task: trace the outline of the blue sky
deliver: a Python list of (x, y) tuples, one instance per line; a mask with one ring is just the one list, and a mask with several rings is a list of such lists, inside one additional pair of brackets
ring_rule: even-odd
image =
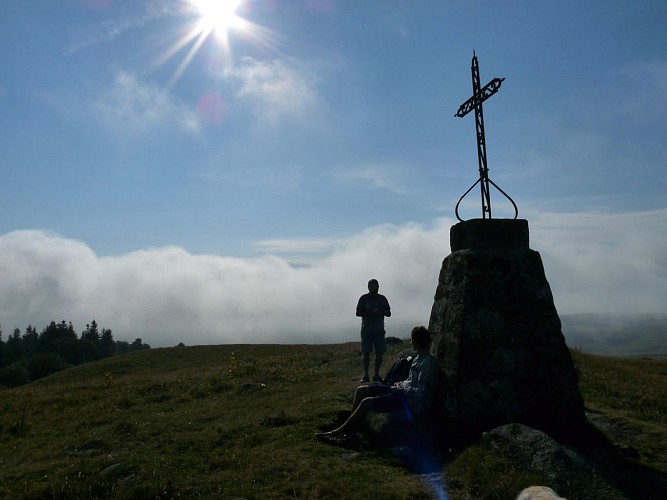
[[(665, 170), (667, 154), (667, 4), (661, 1), (438, 1), (246, 0), (234, 11), (241, 21), (203, 37), (198, 6), (186, 0), (26, 0), (3, 5), (4, 28), (0, 33), (0, 230), (2, 330), (66, 318), (80, 330), (92, 317), (121, 336), (140, 336), (151, 345), (240, 341), (333, 341), (357, 339), (358, 326), (352, 310), (369, 277), (377, 277), (395, 310), (394, 325), (427, 322), (441, 261), (449, 252), (448, 233), (457, 200), (478, 177), (473, 117), (452, 116), (471, 93), (470, 65), (473, 49), (479, 57), (482, 85), (495, 77), (506, 77), (500, 91), (484, 104), (490, 177), (512, 196), (531, 228), (531, 247), (541, 253), (559, 312), (662, 312), (667, 291), (667, 214)], [(477, 191), (467, 197), (461, 212), (466, 219), (481, 216)], [(507, 205), (492, 191), (494, 216), (507, 216)]]

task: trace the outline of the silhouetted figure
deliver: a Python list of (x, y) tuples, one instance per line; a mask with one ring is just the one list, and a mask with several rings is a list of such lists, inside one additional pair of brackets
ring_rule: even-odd
[(376, 384), (359, 386), (355, 392), (351, 416), (339, 427), (329, 432), (317, 433), (316, 437), (323, 439), (334, 438), (355, 433), (359, 425), (369, 412), (387, 413), (397, 410), (405, 412), (408, 421), (412, 421), (417, 415), (430, 409), (434, 399), (439, 372), (438, 360), (428, 351), (431, 341), (430, 332), (424, 326), (415, 326), (411, 332), (412, 345), (417, 354), (412, 363), (408, 378), (391, 386)]
[(382, 381), (379, 372), (383, 358), (383, 353), (386, 351), (385, 340), (384, 317), (391, 317), (391, 310), (386, 297), (378, 293), (379, 287), (379, 282), (375, 279), (371, 279), (368, 283), (368, 287), (369, 293), (362, 295), (359, 299), (356, 309), (356, 316), (362, 318), (361, 323), (361, 350), (363, 354), (363, 366), (364, 374), (361, 382), (369, 382), (369, 377), (370, 355), (375, 350), (374, 381)]

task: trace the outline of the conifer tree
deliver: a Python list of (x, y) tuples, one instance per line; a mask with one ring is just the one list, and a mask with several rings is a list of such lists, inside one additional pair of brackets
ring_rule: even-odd
[(15, 328), (13, 332), (9, 337), (6, 343), (6, 347), (7, 363), (10, 364), (14, 362), (19, 360), (23, 355), (23, 348), (21, 338), (21, 333), (19, 328)]
[(82, 340), (86, 340), (95, 343), (93, 344), (98, 344), (100, 340), (100, 335), (98, 330), (98, 326), (95, 320), (93, 319), (90, 324), (86, 324), (86, 329), (82, 332), (81, 337)]
[(0, 368), (6, 366), (5, 347), (5, 343), (2, 338), (2, 330), (0, 325)]
[(36, 330), (32, 325), (28, 325), (22, 337), (22, 344), (23, 354), (25, 357), (29, 357), (36, 353), (38, 349), (38, 342), (39, 336)]
[(113, 356), (116, 352), (116, 346), (113, 337), (111, 329), (102, 328), (102, 332), (100, 344), (100, 353), (101, 357), (108, 357)]

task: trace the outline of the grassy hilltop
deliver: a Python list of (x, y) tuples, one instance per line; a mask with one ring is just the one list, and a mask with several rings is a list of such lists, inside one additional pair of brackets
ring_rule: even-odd
[[(352, 392), (361, 373), (357, 343), (333, 345), (239, 345), (180, 347), (142, 351), (75, 367), (20, 388), (0, 390), (0, 498), (397, 498), (432, 498), (432, 491), (419, 475), (410, 472), (374, 438), (372, 424), (354, 450), (317, 442), (313, 433), (336, 422), (349, 411)], [(637, 461), (667, 475), (667, 361), (609, 359), (573, 353), (587, 407), (604, 418), (608, 429), (638, 451)], [(521, 488), (541, 479), (515, 470), (511, 464), (474, 446), (451, 453), (444, 469), (450, 498), (512, 498)], [(387, 357), (388, 363), (402, 347), (394, 347)]]

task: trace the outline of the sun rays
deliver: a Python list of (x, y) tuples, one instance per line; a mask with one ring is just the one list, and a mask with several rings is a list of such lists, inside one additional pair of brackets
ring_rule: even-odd
[(242, 4), (244, 0), (229, 0), (225, 1), (215, 0), (190, 0), (199, 13), (200, 17), (198, 25), (198, 29), (203, 33), (209, 34), (212, 33), (217, 36), (222, 38), (226, 38), (229, 30), (233, 28), (238, 28), (242, 29), (245, 23), (243, 19), (236, 14), (236, 9)]
[(205, 43), (213, 44), (212, 56), (216, 59), (217, 66), (227, 66), (233, 63), (231, 36), (232, 32), (241, 37), (255, 40), (261, 45), (268, 45), (269, 31), (240, 16), (237, 12), (247, 0), (183, 0), (183, 13), (190, 21), (190, 26), (183, 35), (174, 41), (158, 59), (155, 66), (160, 66), (180, 52), (187, 48), (187, 52), (173, 73), (167, 84), (167, 88), (171, 88), (181, 77), (190, 65)]

